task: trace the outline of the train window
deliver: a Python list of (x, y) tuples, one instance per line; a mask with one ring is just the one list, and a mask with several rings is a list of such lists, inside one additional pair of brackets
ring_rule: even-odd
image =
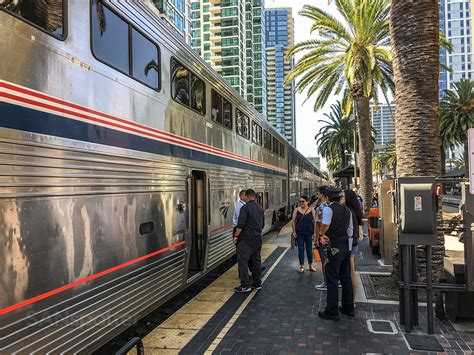
[(223, 118), (224, 126), (230, 129), (232, 129), (233, 126), (232, 121), (232, 104), (224, 98), (223, 99)]
[(264, 194), (264, 205), (263, 207), (265, 210), (270, 208), (269, 196), (269, 192), (267, 190)]
[(280, 142), (280, 150), (279, 152), (280, 156), (284, 158), (285, 156), (285, 149), (284, 144)]
[(256, 202), (262, 206), (263, 208), (263, 192), (258, 192), (260, 193), (256, 193)]
[(147, 85), (156, 90), (159, 90), (159, 70), (158, 47), (133, 28), (132, 30), (132, 76)]
[(286, 179), (282, 179), (282, 187), (281, 191), (282, 195), (282, 199), (281, 201), (282, 203), (286, 201), (287, 201), (287, 181)]
[(203, 115), (205, 115), (205, 83), (195, 75), (191, 73), (191, 108)]
[(236, 113), (236, 128), (237, 134), (238, 134), (247, 139), (251, 138), (250, 137), (249, 126), (249, 118), (245, 115), (239, 110), (237, 108)]
[(5, 11), (39, 29), (60, 39), (64, 39), (66, 34), (65, 27), (65, 8), (64, 4), (65, 0), (51, 0), (46, 3), (37, 1), (0, 1), (0, 9)]
[(211, 119), (221, 124), (223, 123), (222, 118), (222, 96), (212, 89), (211, 92)]
[(215, 121), (221, 124), (230, 129), (232, 129), (232, 107), (231, 103), (213, 89), (211, 91), (211, 106), (212, 104), (211, 113), (211, 118)]
[(253, 121), (252, 124), (252, 141), (257, 144), (260, 145), (262, 145), (262, 130), (261, 126), (257, 123)]
[(265, 130), (264, 129), (263, 142), (264, 148), (271, 150), (272, 149), (272, 145), (271, 136), (269, 132)]
[(123, 72), (128, 74), (130, 70), (129, 65), (129, 25), (120, 17), (103, 5), (101, 1), (92, 1), (91, 11), (92, 17), (92, 49), (94, 54), (98, 59), (115, 68)]
[(184, 105), (189, 106), (189, 74), (190, 74), (189, 70), (182, 65), (174, 59), (172, 61), (172, 84), (171, 82), (172, 87), (171, 89), (173, 98), (178, 102)]
[(273, 140), (272, 149), (273, 153), (278, 154), (279, 152), (279, 142), (277, 138), (273, 137), (272, 136)]

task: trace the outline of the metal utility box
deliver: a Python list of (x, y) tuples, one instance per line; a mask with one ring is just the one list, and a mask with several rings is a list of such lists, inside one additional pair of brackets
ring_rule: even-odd
[(436, 199), (435, 182), (435, 177), (401, 177), (396, 180), (398, 208), (398, 222), (399, 244), (406, 245), (433, 245), (437, 243), (436, 226), (437, 203)]
[(379, 205), (379, 209), (381, 224), (380, 247), (381, 256), (385, 265), (391, 265), (393, 260), (393, 251), (397, 238), (397, 226), (395, 223), (395, 195), (394, 197), (395, 182), (393, 179), (382, 181), (379, 185), (379, 193), (378, 197)]

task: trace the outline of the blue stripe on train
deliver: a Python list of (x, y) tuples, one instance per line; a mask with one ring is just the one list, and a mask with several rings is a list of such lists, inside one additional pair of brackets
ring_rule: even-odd
[(24, 107), (4, 102), (0, 102), (0, 127), (8, 128), (35, 133), (48, 135), (128, 149), (185, 159), (198, 161), (206, 163), (238, 168), (273, 174), (283, 176), (287, 174), (270, 169), (264, 168), (247, 163), (239, 162), (234, 160), (205, 153), (140, 136), (128, 133), (71, 119), (66, 119), (61, 116)]

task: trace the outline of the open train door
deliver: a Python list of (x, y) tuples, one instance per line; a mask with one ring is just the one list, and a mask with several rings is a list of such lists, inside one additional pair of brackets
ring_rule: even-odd
[(190, 206), (191, 228), (188, 269), (188, 281), (203, 271), (204, 267), (207, 235), (207, 183), (206, 173), (203, 171), (195, 171), (192, 171), (190, 186)]

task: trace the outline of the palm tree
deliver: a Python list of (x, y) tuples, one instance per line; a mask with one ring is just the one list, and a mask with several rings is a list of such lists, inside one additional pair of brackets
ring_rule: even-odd
[(348, 162), (346, 160), (346, 152), (349, 153), (353, 151), (354, 143), (354, 131), (356, 128), (355, 121), (352, 115), (345, 119), (340, 100), (335, 104), (331, 105), (331, 110), (330, 114), (324, 113), (325, 119), (319, 121), (325, 125), (323, 127), (315, 137), (316, 142), (318, 145), (318, 153), (328, 160), (330, 170), (333, 171), (338, 168), (342, 168), (346, 166)]
[(393, 142), (388, 143), (384, 150), (381, 151), (374, 155), (373, 160), (373, 164), (374, 168), (380, 173), (387, 172), (390, 168), (393, 172), (393, 176), (397, 175), (395, 171), (397, 159), (396, 154), (396, 146), (395, 141), (391, 141)]
[[(366, 201), (370, 200), (372, 193), (372, 153), (373, 147), (369, 103), (372, 98), (378, 105), (378, 94), (382, 93), (387, 101), (388, 94), (394, 91), (394, 83), (392, 78), (391, 55), (389, 48), (389, 0), (336, 0), (335, 5), (342, 19), (342, 22), (323, 10), (315, 6), (305, 5), (299, 14), (314, 20), (311, 31), (317, 33), (317, 38), (301, 42), (289, 49), (287, 56), (292, 57), (301, 52), (305, 52), (286, 79), (286, 84), (301, 76), (294, 89), (299, 92), (307, 91), (308, 99), (316, 94), (314, 107), (317, 111), (322, 108), (331, 94), (342, 95), (343, 112), (348, 115), (353, 104), (358, 127), (360, 167), (362, 196)], [(365, 213), (371, 207), (367, 204)]]
[(464, 145), (464, 154), (465, 162), (464, 166), (468, 166), (468, 157), (467, 130), (474, 127), (474, 82), (467, 79), (462, 79), (458, 82), (454, 83), (454, 90), (444, 90), (445, 96), (441, 102), (440, 121), (440, 129), (441, 139), (449, 148), (457, 145)]
[[(440, 156), (439, 117), (439, 56), (440, 46), (439, 23), (439, 9), (438, 0), (412, 1), (392, 0), (390, 16), (390, 30), (393, 58), (393, 68), (396, 86), (396, 102), (397, 106), (395, 116), (397, 164), (397, 172), (399, 176), (440, 176)], [(443, 268), (444, 250), (444, 237), (442, 231), (438, 235), (438, 244), (433, 247), (433, 272), (435, 280), (441, 273)], [(422, 266), (424, 256), (417, 258)], [(394, 257), (395, 269), (398, 263)], [(425, 254), (420, 250), (418, 256)]]

